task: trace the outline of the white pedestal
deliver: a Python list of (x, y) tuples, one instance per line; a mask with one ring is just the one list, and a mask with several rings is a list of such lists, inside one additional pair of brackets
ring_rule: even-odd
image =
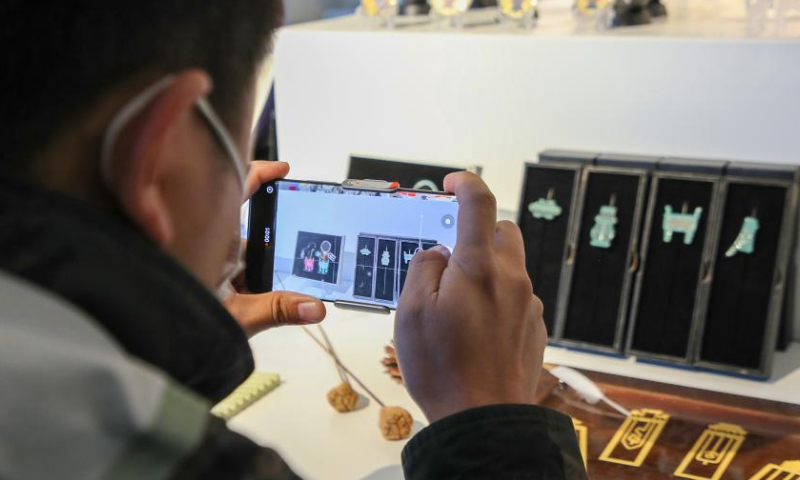
[[(260, 443), (278, 449), (297, 473), (309, 480), (403, 480), (399, 454), (406, 442), (389, 442), (382, 439), (378, 427), (379, 406), (372, 402), (365, 409), (347, 414), (336, 413), (327, 403), (326, 392), (340, 382), (331, 360), (297, 327), (286, 327), (261, 334), (251, 341), (259, 371), (280, 373), (283, 384), (230, 422), (231, 427)], [(638, 363), (628, 359), (620, 359), (570, 351), (560, 348), (547, 348), (545, 355), (546, 362), (695, 388), (800, 404), (800, 344), (794, 344), (790, 351), (776, 356), (774, 381), (762, 382)], [(427, 423), (403, 387), (394, 383), (384, 372), (380, 360), (383, 356), (383, 348), (393, 336), (393, 317), (341, 311), (330, 306), (325, 328), (343, 362), (385, 403), (406, 408), (415, 419), (415, 433)]]

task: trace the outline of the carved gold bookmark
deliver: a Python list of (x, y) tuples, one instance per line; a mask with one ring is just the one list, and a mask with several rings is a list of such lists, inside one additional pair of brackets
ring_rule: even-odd
[(580, 452), (584, 462), (584, 466), (587, 467), (588, 451), (588, 427), (580, 420), (572, 418), (573, 424), (576, 434), (578, 441)]
[(774, 464), (769, 464), (764, 467), (755, 475), (748, 480), (800, 480), (800, 460), (782, 462), (781, 466)]
[(653, 447), (669, 419), (669, 415), (660, 410), (645, 409), (631, 411), (630, 415), (618, 430), (601, 455), (600, 460), (629, 466), (640, 467)]
[(747, 431), (737, 425), (722, 423), (710, 425), (697, 440), (676, 471), (675, 476), (696, 480), (719, 480), (728, 468), (747, 436)]

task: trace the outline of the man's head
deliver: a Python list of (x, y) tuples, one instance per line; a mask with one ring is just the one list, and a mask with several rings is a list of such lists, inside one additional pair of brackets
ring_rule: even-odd
[[(269, 47), (273, 31), (282, 22), (281, 0), (69, 0), (6, 0), (0, 6), (0, 41), (4, 46), (0, 140), (0, 168), (77, 197), (103, 209), (124, 215), (210, 287), (216, 283), (226, 256), (232, 232), (236, 230), (241, 193), (237, 175), (218, 137), (197, 107), (199, 99), (207, 97), (231, 135), (241, 158), (250, 159), (250, 124), (253, 112), (256, 73)], [(122, 108), (143, 91), (170, 74), (174, 78), (124, 124), (110, 151), (107, 179), (101, 173), (101, 149), (108, 127)]]

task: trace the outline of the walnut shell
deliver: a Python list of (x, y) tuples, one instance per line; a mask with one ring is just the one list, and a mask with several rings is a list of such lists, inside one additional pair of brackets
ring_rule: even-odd
[(413, 420), (410, 414), (404, 409), (400, 407), (383, 407), (380, 412), (380, 416), (379, 425), (384, 438), (391, 441), (403, 440), (409, 437), (411, 433)]
[(343, 383), (328, 392), (327, 397), (329, 402), (338, 413), (345, 413), (354, 411), (360, 397), (358, 393), (353, 390), (352, 386), (348, 383)]

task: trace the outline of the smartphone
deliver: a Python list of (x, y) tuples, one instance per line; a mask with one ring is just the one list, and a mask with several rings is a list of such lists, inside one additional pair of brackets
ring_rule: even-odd
[(343, 308), (386, 312), (395, 309), (405, 284), (411, 260), (417, 252), (443, 245), (452, 250), (456, 244), (458, 204), (454, 195), (437, 192), (399, 189), (396, 183), (367, 180), (349, 180), (341, 184), (306, 181), (278, 180), (261, 186), (250, 202), (246, 272), (247, 287), (251, 292), (291, 291), (310, 295)]

